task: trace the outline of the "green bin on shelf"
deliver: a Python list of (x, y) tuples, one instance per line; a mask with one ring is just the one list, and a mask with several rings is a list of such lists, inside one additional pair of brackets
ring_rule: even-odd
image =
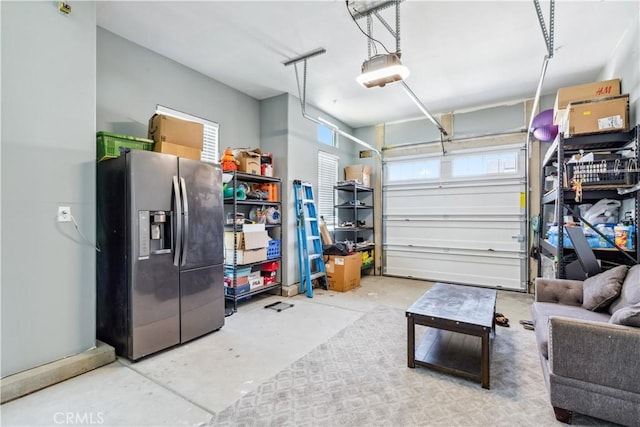
[(100, 161), (111, 158), (119, 157), (125, 149), (138, 149), (142, 150), (153, 151), (153, 147), (154, 141), (149, 139), (112, 133), (101, 131), (96, 133), (97, 143), (97, 160)]

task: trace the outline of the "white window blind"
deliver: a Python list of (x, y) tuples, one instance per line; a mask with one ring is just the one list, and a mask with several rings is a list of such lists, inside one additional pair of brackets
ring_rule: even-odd
[(318, 161), (318, 193), (317, 197), (318, 203), (318, 213), (325, 221), (329, 227), (334, 226), (334, 188), (338, 179), (338, 157), (333, 155), (319, 150)]
[(212, 163), (219, 163), (219, 124), (211, 121), (163, 106), (157, 105), (155, 113), (178, 118), (203, 124), (204, 129), (203, 136), (203, 147), (200, 160)]

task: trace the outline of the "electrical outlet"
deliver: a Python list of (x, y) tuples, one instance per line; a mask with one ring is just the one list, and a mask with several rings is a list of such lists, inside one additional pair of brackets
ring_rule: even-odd
[(71, 222), (71, 211), (70, 207), (66, 206), (59, 206), (58, 209), (58, 219), (57, 217), (58, 222)]

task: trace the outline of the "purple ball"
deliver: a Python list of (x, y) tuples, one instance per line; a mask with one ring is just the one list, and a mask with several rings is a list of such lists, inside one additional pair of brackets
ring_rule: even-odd
[(541, 141), (546, 142), (553, 141), (557, 135), (558, 131), (558, 125), (547, 125), (534, 129), (533, 133), (534, 137)]
[(549, 109), (541, 112), (533, 119), (532, 124), (532, 129), (536, 129), (541, 128), (547, 125), (553, 125), (553, 109)]

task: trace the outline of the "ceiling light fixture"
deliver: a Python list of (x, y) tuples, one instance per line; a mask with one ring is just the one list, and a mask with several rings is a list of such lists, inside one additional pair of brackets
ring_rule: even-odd
[(392, 53), (373, 56), (362, 63), (362, 74), (357, 77), (356, 81), (363, 86), (369, 88), (378, 86), (383, 87), (388, 83), (404, 80), (409, 74), (409, 69), (401, 63), (400, 59), (398, 54)]
[[(420, 110), (438, 129), (442, 136), (448, 136), (447, 132), (434, 116), (430, 113), (404, 80), (409, 76), (409, 69), (401, 63), (400, 36), (400, 15), (399, 6), (402, 0), (393, 0), (378, 2), (370, 7), (370, 2), (360, 2), (368, 4), (364, 9), (356, 10), (354, 4), (359, 2), (347, 0), (347, 9), (356, 25), (367, 38), (368, 46), (368, 56), (362, 65), (362, 74), (356, 78), (357, 82), (367, 88), (376, 87), (383, 87), (387, 84), (400, 81), (405, 91)], [(396, 52), (391, 52), (378, 40), (372, 36), (372, 16), (376, 17), (395, 39), (396, 45)], [(395, 31), (383, 18), (380, 14), (382, 10), (395, 6)], [(361, 28), (357, 20), (362, 18), (366, 18), (367, 26), (366, 32)], [(377, 54), (374, 42), (380, 44), (387, 54)], [(372, 57), (372, 50), (376, 53)]]
[[(400, 17), (399, 4), (402, 0), (395, 0), (393, 1), (384, 1), (362, 10), (355, 10), (352, 14), (347, 1), (347, 8), (352, 18), (362, 33), (367, 36), (368, 48), (368, 53), (367, 58), (362, 65), (361, 74), (355, 79), (358, 83), (367, 88), (376, 87), (383, 87), (387, 84), (403, 80), (410, 74), (408, 68), (401, 63), (400, 36)], [(394, 38), (396, 44), (396, 48), (395, 52), (390, 52), (383, 43), (373, 37), (373, 29), (372, 16), (375, 16)], [(391, 27), (379, 13), (382, 10), (395, 6), (395, 29)], [(366, 17), (367, 27), (365, 32), (361, 27), (356, 20)], [(374, 42), (380, 44), (387, 53), (381, 54), (377, 54)]]

